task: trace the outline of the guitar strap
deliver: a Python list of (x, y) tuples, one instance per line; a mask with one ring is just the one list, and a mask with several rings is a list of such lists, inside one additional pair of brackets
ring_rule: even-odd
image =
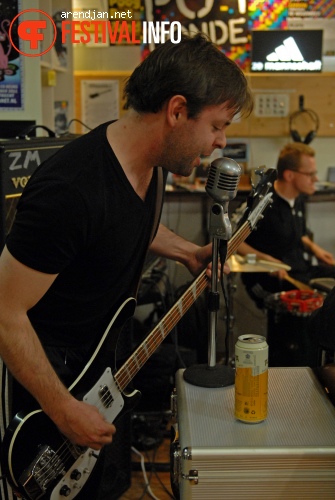
[[(155, 210), (152, 228), (149, 240), (149, 243), (145, 258), (146, 258), (149, 250), (150, 245), (154, 238), (158, 229), (162, 206), (164, 188), (163, 175), (163, 171), (162, 167), (156, 167), (157, 175), (157, 188), (156, 195)], [(136, 283), (135, 289), (136, 291), (135, 297), (136, 297), (140, 285), (142, 270), (141, 269), (140, 275), (136, 279), (135, 283)]]
[(163, 172), (162, 167), (157, 167), (157, 190), (156, 197), (155, 212), (152, 230), (149, 241), (152, 242), (157, 231), (160, 217), (163, 197)]
[[(164, 189), (163, 170), (161, 167), (156, 167), (156, 176), (157, 184), (155, 206), (155, 211), (153, 217), (153, 222), (148, 243), (148, 247), (143, 262), (146, 260), (149, 250), (150, 245), (156, 234), (160, 218), (162, 207)], [(117, 334), (110, 347), (111, 351), (114, 351), (115, 357), (115, 366), (118, 366), (117, 359), (123, 359), (123, 355), (128, 345), (127, 335), (123, 335), (125, 329), (121, 329), (118, 335)], [(136, 300), (139, 290), (143, 269), (140, 268), (133, 280), (131, 287), (132, 292), (131, 293)]]

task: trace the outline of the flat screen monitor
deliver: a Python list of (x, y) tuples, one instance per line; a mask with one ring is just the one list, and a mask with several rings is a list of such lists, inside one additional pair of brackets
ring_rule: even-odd
[(251, 71), (256, 73), (265, 72), (317, 73), (322, 71), (322, 48), (323, 30), (252, 30), (251, 35)]

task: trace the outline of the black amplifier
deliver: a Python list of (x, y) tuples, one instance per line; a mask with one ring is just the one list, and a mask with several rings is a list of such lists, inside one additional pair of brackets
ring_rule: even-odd
[(0, 223), (0, 250), (4, 245), (6, 236), (11, 228), (14, 218), (18, 199), (32, 174), (37, 167), (45, 160), (54, 154), (67, 143), (78, 137), (72, 134), (70, 134), (61, 138), (47, 137), (20, 139), (4, 139), (0, 140), (0, 212), (1, 216)]

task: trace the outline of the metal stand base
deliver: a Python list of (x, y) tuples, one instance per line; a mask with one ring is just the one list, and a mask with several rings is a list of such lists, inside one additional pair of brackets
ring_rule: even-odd
[(229, 386), (234, 384), (235, 380), (235, 370), (229, 366), (216, 364), (213, 368), (206, 364), (202, 364), (200, 365), (194, 365), (189, 367), (184, 371), (183, 376), (185, 381), (195, 386), (212, 388), (219, 387), (224, 387)]

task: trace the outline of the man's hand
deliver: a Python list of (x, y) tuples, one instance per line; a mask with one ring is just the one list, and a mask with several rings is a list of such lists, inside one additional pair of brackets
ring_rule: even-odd
[(332, 253), (329, 252), (321, 247), (312, 240), (307, 236), (303, 236), (302, 239), (304, 245), (308, 247), (310, 251), (314, 254), (317, 259), (329, 265), (335, 265), (335, 259)]
[[(210, 243), (205, 246), (197, 248), (194, 253), (193, 259), (190, 260), (187, 266), (190, 272), (196, 277), (207, 265), (206, 273), (209, 278), (211, 277), (211, 273), (212, 265), (211, 261), (212, 257), (212, 243)], [(230, 270), (229, 266), (225, 262), (224, 267), (224, 273), (229, 275)], [(218, 277), (220, 277), (221, 266), (219, 265), (218, 273)]]
[(333, 254), (325, 250), (320, 247), (318, 247), (318, 248), (314, 253), (317, 259), (329, 265), (335, 265), (335, 260)]
[[(155, 238), (150, 247), (151, 251), (160, 256), (174, 260), (185, 265), (186, 267), (194, 277), (198, 276), (207, 266), (207, 274), (211, 276), (211, 268), (210, 263), (212, 259), (212, 244), (210, 243), (202, 247), (183, 238), (177, 235), (165, 227), (164, 225), (160, 224)], [(225, 273), (229, 273), (229, 266), (225, 264)]]
[(99, 450), (105, 445), (111, 443), (116, 430), (115, 426), (107, 422), (104, 417), (95, 406), (77, 400), (71, 396), (57, 408), (56, 414), (49, 413), (49, 416), (57, 426), (62, 434), (66, 436), (72, 443), (97, 450)]

